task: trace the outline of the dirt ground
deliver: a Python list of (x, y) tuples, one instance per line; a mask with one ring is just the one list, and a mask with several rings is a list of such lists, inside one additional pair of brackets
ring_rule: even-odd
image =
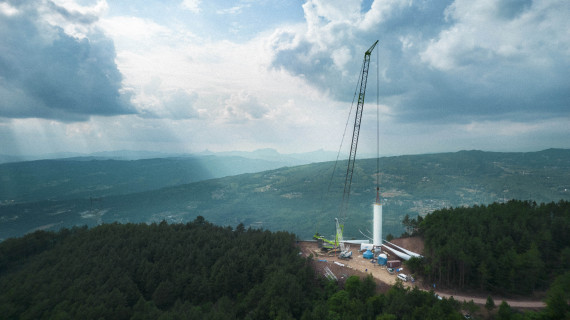
[[(359, 251), (360, 245), (349, 245), (352, 252), (352, 259), (347, 260), (339, 259), (336, 254), (323, 252), (318, 247), (317, 242), (304, 241), (299, 243), (300, 248), (303, 256), (307, 257), (312, 254), (315, 267), (318, 273), (326, 276), (326, 268), (327, 266), (342, 284), (349, 276), (356, 275), (363, 277), (369, 274), (373, 276), (377, 283), (378, 291), (383, 292), (387, 291), (389, 287), (396, 283), (396, 274), (389, 274), (385, 266), (378, 266), (377, 263), (371, 263), (369, 259), (364, 259), (362, 255)], [(411, 286), (411, 282), (406, 282), (404, 286)]]
[(396, 245), (404, 248), (410, 251), (423, 255), (424, 251), (424, 244), (421, 238), (419, 237), (410, 237), (406, 238), (402, 238), (394, 239), (391, 242)]
[[(326, 277), (326, 266), (335, 275), (342, 285), (348, 276), (357, 275), (361, 277), (371, 274), (377, 282), (377, 292), (386, 292), (390, 287), (396, 283), (396, 273), (390, 275), (385, 266), (378, 266), (377, 263), (371, 263), (369, 259), (364, 259), (361, 252), (359, 252), (360, 246), (355, 244), (350, 246), (352, 253), (352, 259), (346, 260), (339, 259), (336, 254), (323, 252), (319, 249), (316, 241), (300, 241), (299, 246), (303, 256), (307, 257), (312, 254), (315, 270)], [(492, 297), (498, 306), (502, 301), (506, 301), (512, 308), (519, 308), (538, 309), (546, 307), (544, 301), (538, 301), (511, 299), (506, 299), (499, 297)], [(441, 291), (437, 290), (436, 293), (443, 297), (448, 298), (452, 296), (457, 300), (462, 301), (468, 301), (473, 300), (475, 304), (484, 305), (486, 302), (486, 297), (476, 296), (454, 291)], [(423, 253), (423, 242), (417, 237), (407, 238), (394, 239), (392, 243), (417, 253)], [(409, 281), (402, 284), (406, 287), (418, 286), (421, 290), (429, 290), (429, 285), (423, 284), (419, 280), (413, 283)], [(407, 274), (404, 265), (402, 273)], [(393, 258), (389, 256), (389, 261)]]

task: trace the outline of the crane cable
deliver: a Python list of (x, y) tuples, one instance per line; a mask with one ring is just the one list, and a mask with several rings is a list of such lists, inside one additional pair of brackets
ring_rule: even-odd
[[(364, 71), (365, 67), (368, 74), (368, 66), (366, 63), (366, 56), (371, 54), (378, 41), (377, 40), (365, 54), (365, 58), (362, 64), (361, 71), (360, 71), (348, 116), (335, 163), (327, 189), (327, 195), (330, 194), (330, 191), (336, 170), (342, 147), (350, 121), (351, 116), (359, 86), (362, 85)], [(379, 202), (379, 89), (379, 55), (377, 52), (377, 70), (376, 74), (377, 80), (377, 88), (376, 92), (377, 98), (377, 173), (376, 178), (377, 188), (377, 202)], [(344, 194), (343, 194), (343, 202), (340, 208), (340, 217), (343, 221), (343, 226), (347, 215), (345, 206), (348, 206), (348, 197), (345, 202)], [(357, 147), (354, 144), (354, 135), (353, 138), (353, 147)], [(350, 187), (347, 196), (350, 197)], [(324, 212), (324, 205), (320, 212)], [(346, 194), (346, 180), (345, 182), (345, 192)], [(349, 156), (349, 168), (350, 166), (350, 155)], [(318, 228), (319, 221), (315, 227)], [(368, 63), (371, 61), (368, 57)], [(360, 94), (359, 96), (359, 105), (360, 103)], [(352, 146), (351, 151), (352, 153)], [(348, 177), (348, 170), (347, 175)]]
[[(361, 70), (358, 76), (356, 85), (352, 101), (347, 119), (339, 148), (337, 154), (332, 173), (330, 177), (326, 193), (324, 194), (328, 197), (330, 193), (339, 160), (345, 138), (351, 118), (352, 112), (354, 108), (354, 102), (355, 102), (358, 90), (361, 80), (360, 75), (364, 67), (364, 61), (360, 69)], [(321, 215), (325, 211), (323, 199), (324, 195), (321, 195), (321, 203), (323, 203), (321, 210)], [(316, 229), (318, 229), (319, 224), (319, 220), (317, 220)]]
[(341, 212), (340, 217), (344, 225), (347, 216), (348, 204), (350, 196), (353, 175), (356, 162), (356, 153), (360, 131), (365, 97), (366, 86), (369, 70), (370, 57), (379, 40), (376, 40), (372, 46), (364, 53), (363, 66), (360, 77), (360, 87), (357, 106), (351, 147), (349, 157), (348, 159), (347, 172), (345, 179), (343, 198), (343, 202), (341, 206)]

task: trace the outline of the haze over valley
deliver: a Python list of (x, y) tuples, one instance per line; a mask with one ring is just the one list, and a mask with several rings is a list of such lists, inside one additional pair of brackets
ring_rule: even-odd
[[(248, 227), (290, 231), (307, 240), (316, 232), (327, 235), (334, 233), (334, 219), (339, 213), (346, 170), (344, 160), (338, 161), (334, 177), (335, 161), (282, 166), (293, 158), (285, 154), (279, 162), (276, 153), (264, 151), (265, 155), (271, 154), (274, 160), (263, 160), (258, 152), (255, 159), (221, 155), (131, 160), (117, 160), (82, 158), (44, 160), (0, 164), (2, 183), (0, 187), (0, 233), (3, 238), (19, 236), (35, 230), (56, 230), (65, 227), (117, 222), (158, 222), (183, 223), (201, 216), (218, 225), (234, 227), (241, 223)], [(401, 221), (406, 214), (413, 218), (441, 208), (487, 204), (515, 199), (547, 202), (570, 199), (570, 149), (550, 149), (531, 153), (504, 153), (479, 151), (388, 157), (380, 158), (380, 177), (381, 199), (384, 206), (384, 234), (400, 235), (404, 230)], [(370, 229), (376, 182), (376, 159), (357, 159), (346, 232), (347, 237), (361, 238), (360, 230)]]

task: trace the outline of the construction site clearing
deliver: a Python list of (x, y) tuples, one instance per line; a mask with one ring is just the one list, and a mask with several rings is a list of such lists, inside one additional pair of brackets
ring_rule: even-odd
[[(302, 255), (305, 257), (313, 256), (312, 262), (317, 273), (326, 277), (334, 277), (342, 286), (348, 277), (355, 275), (362, 278), (368, 275), (372, 275), (376, 283), (377, 292), (384, 293), (388, 291), (390, 287), (396, 283), (398, 274), (404, 274), (408, 275), (408, 281), (402, 281), (403, 286), (409, 288), (416, 286), (423, 290), (433, 290), (432, 285), (423, 283), (419, 280), (411, 281), (411, 276), (404, 266), (399, 267), (400, 272), (389, 273), (386, 266), (382, 266), (371, 262), (372, 259), (365, 259), (360, 251), (360, 245), (352, 244), (349, 250), (353, 253), (351, 259), (342, 259), (338, 258), (338, 252), (327, 252), (320, 249), (316, 241), (299, 241), (298, 244)], [(547, 305), (541, 300), (514, 299), (496, 296), (492, 298), (496, 301), (504, 301), (514, 308), (539, 310)], [(473, 300), (477, 305), (485, 305), (487, 295), (474, 295), (448, 290), (438, 290), (436, 295), (446, 298), (454, 297), (458, 301), (468, 301)], [(390, 242), (422, 254), (424, 247), (422, 241), (416, 237), (406, 238), (394, 239)], [(397, 256), (389, 255), (389, 260), (397, 260)], [(389, 252), (382, 251), (388, 255)]]
[[(335, 279), (342, 283), (349, 277), (353, 275), (364, 277), (371, 274), (377, 284), (377, 288), (379, 292), (386, 292), (391, 286), (395, 284), (398, 274), (406, 274), (405, 267), (398, 267), (399, 273), (395, 269), (391, 274), (386, 266), (378, 265), (376, 259), (365, 259), (360, 251), (360, 245), (354, 244), (350, 245), (350, 250), (353, 254), (351, 259), (339, 259), (338, 252), (332, 251), (327, 252), (318, 247), (317, 241), (300, 241), (299, 245), (302, 255), (306, 257), (313, 256), (313, 262), (315, 269), (321, 275)], [(395, 239), (395, 242), (404, 243), (396, 240), (404, 240), (409, 245), (413, 244), (415, 250), (419, 251), (423, 250), (423, 243), (420, 248), (414, 238), (407, 239)], [(407, 282), (403, 282), (404, 287), (411, 287), (418, 284), (409, 277)], [(388, 255), (389, 260), (398, 260), (398, 258), (388, 252), (383, 252)]]

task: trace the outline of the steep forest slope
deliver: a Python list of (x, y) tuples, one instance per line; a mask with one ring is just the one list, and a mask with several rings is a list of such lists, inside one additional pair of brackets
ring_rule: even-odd
[(467, 208), (441, 209), (427, 215), (420, 224), (418, 233), (425, 239), (424, 259), (412, 260), (407, 263), (413, 271), (423, 275), (429, 283), (435, 282), (442, 286), (477, 289), (505, 294), (530, 294), (537, 290), (543, 291), (550, 286), (554, 278), (570, 271), (570, 202), (566, 201), (539, 205), (529, 201), (510, 201), (504, 204), (495, 203), (488, 206), (475, 206)]

